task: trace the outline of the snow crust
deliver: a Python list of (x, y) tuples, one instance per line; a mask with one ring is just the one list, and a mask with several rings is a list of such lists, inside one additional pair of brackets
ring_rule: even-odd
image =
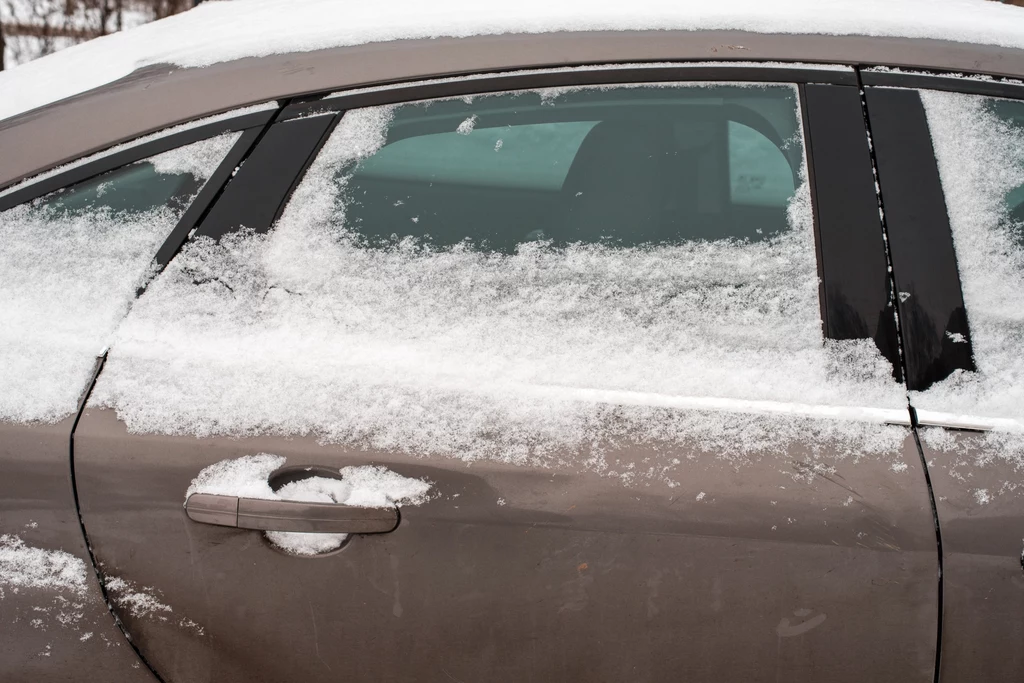
[(941, 39), (1024, 48), (1024, 14), (1016, 8), (984, 0), (787, 0), (717, 0), (713, 2), (669, 2), (665, 0), (637, 0), (631, 3), (524, 0), (508, 6), (462, 0), (392, 0), (388, 3), (338, 2), (331, 0), (246, 0), (238, 2), (209, 2), (180, 15), (84, 43), (0, 74), (0, 120), (123, 78), (142, 66), (160, 64), (196, 67), (242, 58), (406, 39), (571, 31), (641, 30), (740, 30), (764, 33), (892, 36)]
[(86, 590), (86, 566), (83, 560), (62, 550), (50, 550), (29, 546), (18, 536), (10, 534), (0, 535), (0, 588), (12, 588), (16, 590), (24, 588), (65, 591), (82, 596)]
[[(339, 469), (340, 479), (316, 476), (288, 483), (275, 492), (268, 483), (269, 474), (286, 464), (286, 457), (262, 453), (218, 462), (203, 469), (187, 490), (185, 499), (196, 493), (202, 493), (272, 500), (288, 500), (336, 504), (363, 507), (415, 506), (427, 502), (431, 484), (425, 480), (405, 477), (382, 466), (350, 466)], [(343, 544), (348, 535), (343, 533), (271, 532), (264, 532), (270, 543), (289, 552), (300, 555), (314, 555), (335, 550)]]
[(91, 402), (114, 409), (132, 431), (198, 435), (312, 434), (321, 440), (410, 453), (540, 464), (571, 458), (573, 464), (611, 473), (603, 453), (637, 442), (713, 449), (730, 458), (807, 442), (836, 456), (898, 452), (905, 430), (881, 426), (885, 409), (905, 412), (905, 398), (888, 365), (870, 340), (822, 343), (809, 191), (804, 177), (789, 208), (790, 231), (759, 242), (716, 241), (626, 248), (579, 244), (560, 249), (543, 242), (525, 243), (513, 254), (434, 248), (412, 240), (384, 248), (367, 248), (345, 225), (345, 168), (382, 147), (394, 109), (381, 107), (349, 111), (312, 165), (275, 229), (267, 236), (241, 232), (215, 241), (192, 241), (148, 289), (119, 330)]
[[(48, 205), (47, 197), (0, 213), (0, 328), (0, 419), (21, 422), (35, 421), (56, 422), (75, 411), (80, 397), (91, 378), (96, 357), (102, 353), (119, 321), (127, 312), (137, 289), (149, 279), (152, 258), (183, 212), (183, 207), (162, 206), (140, 212), (115, 212), (102, 205), (102, 189), (98, 189), (94, 208), (65, 212)], [(233, 133), (202, 141), (152, 158), (152, 163), (168, 172), (193, 173), (199, 180), (206, 180), (239, 134)]]
[(1024, 235), (1024, 225), (1012, 216), (1008, 204), (1010, 193), (1024, 186), (1024, 126), (998, 114), (996, 107), (1016, 107), (1024, 121), (1024, 104), (959, 93), (924, 91), (920, 93), (926, 110), (948, 210), (971, 333), (977, 373), (960, 371), (924, 392), (912, 393), (913, 405), (926, 409), (989, 419), (994, 429), (1024, 432)]

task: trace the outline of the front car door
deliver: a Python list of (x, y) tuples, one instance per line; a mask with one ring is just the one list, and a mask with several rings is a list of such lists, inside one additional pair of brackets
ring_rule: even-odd
[[(408, 102), (402, 88), (319, 101), (277, 122), (264, 139), (303, 138), (318, 152), (285, 206), (250, 189), (265, 186), (276, 161), (257, 147), (216, 206), (265, 206), (236, 224), (216, 210), (136, 304), (117, 336), (75, 434), (75, 466), (82, 516), (114, 606), (143, 655), (167, 681), (400, 680), (644, 680), (932, 681), (937, 627), (937, 553), (927, 487), (892, 363), (894, 328), (884, 248), (859, 97), (850, 71), (808, 70), (831, 85), (798, 85), (756, 67), (715, 83), (682, 68), (601, 72), (607, 86), (512, 91), (485, 81), (438, 84), (431, 100)], [(280, 521), (298, 500), (347, 504), (359, 515), (392, 516), (367, 534), (300, 534)]]

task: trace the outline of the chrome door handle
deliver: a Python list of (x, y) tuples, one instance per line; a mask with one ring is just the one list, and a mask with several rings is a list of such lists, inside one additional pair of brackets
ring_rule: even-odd
[(186, 513), (190, 519), (196, 522), (231, 527), (269, 531), (320, 533), (387, 533), (398, 527), (399, 519), (397, 507), (377, 508), (348, 506), (339, 504), (306, 502), (286, 500), (268, 500), (198, 493), (189, 496), (185, 504)]

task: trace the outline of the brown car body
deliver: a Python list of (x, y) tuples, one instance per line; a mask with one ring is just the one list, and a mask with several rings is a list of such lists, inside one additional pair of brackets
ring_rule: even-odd
[[(1024, 575), (1021, 571), (1024, 500), (1014, 496), (982, 511), (937, 453), (920, 452), (913, 428), (905, 424), (901, 474), (887, 460), (813, 457), (802, 447), (750, 456), (742, 467), (695, 448), (680, 454), (679, 486), (628, 487), (593, 473), (428, 459), (319, 444), (314, 437), (202, 438), (131, 433), (111, 410), (87, 408), (55, 425), (0, 423), (0, 531), (39, 522), (33, 544), (62, 549), (160, 596), (168, 611), (141, 614), (111, 599), (111, 608), (130, 642), (118, 630), (92, 573), (82, 610), (95, 637), (53, 626), (31, 628), (32, 592), (0, 599), (0, 681), (126, 681), (161, 680), (220, 683), (267, 681), (784, 681), (908, 683), (942, 681), (1019, 680), (1024, 674)], [(661, 31), (502, 36), (406, 41), (240, 60), (198, 69), (152, 67), (94, 91), (0, 122), (0, 187), (121, 142), (203, 116), (274, 99), (430, 78), (573, 65), (669, 61), (768, 61), (885, 66), (1023, 77), (1024, 51), (931, 40)], [(402, 474), (432, 480), (440, 495), (403, 515), (394, 533), (355, 537), (327, 558), (299, 559), (272, 548), (258, 532), (197, 524), (185, 515), (183, 493), (200, 470), (222, 459), (263, 452), (286, 455), (290, 465), (384, 464)], [(975, 477), (1000, 482), (1020, 477), (1003, 463), (974, 466)], [(612, 454), (619, 466), (643, 468), (651, 453), (637, 447)], [(937, 548), (931, 486), (944, 545)], [(828, 462), (834, 469), (821, 472), (811, 462)]]

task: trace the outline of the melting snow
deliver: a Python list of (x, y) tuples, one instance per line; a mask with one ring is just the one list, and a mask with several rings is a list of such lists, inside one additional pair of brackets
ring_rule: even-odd
[[(184, 210), (162, 206), (138, 213), (114, 212), (105, 207), (63, 213), (47, 205), (45, 198), (0, 213), (0, 319), (0, 420), (55, 422), (74, 412), (93, 371), (95, 360), (109, 343), (109, 337), (127, 311), (138, 287), (150, 277), (150, 261)], [(170, 172), (192, 173), (199, 182), (207, 179), (238, 134), (226, 134), (159, 155), (150, 161)]]
[[(262, 453), (234, 459), (222, 460), (203, 469), (187, 490), (185, 499), (196, 493), (212, 494), (274, 500), (289, 500), (326, 503), (364, 507), (415, 506), (427, 501), (431, 485), (425, 480), (405, 477), (382, 466), (352, 466), (339, 469), (340, 479), (316, 476), (289, 483), (274, 492), (267, 481), (271, 473), (285, 464), (286, 458), (275, 455)], [(313, 555), (337, 549), (347, 539), (347, 534), (279, 532), (265, 532), (269, 542), (289, 552), (301, 555)]]

